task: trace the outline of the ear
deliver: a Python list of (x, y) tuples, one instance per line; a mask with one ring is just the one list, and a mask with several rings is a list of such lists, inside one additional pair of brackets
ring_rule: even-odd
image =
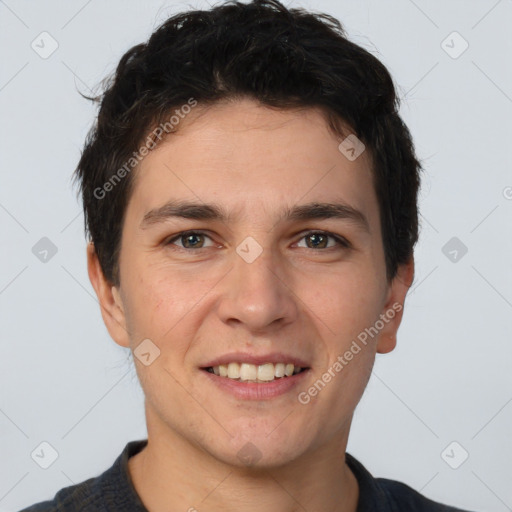
[(408, 263), (399, 266), (396, 275), (391, 282), (389, 286), (388, 294), (385, 305), (381, 313), (381, 318), (384, 324), (384, 328), (380, 331), (377, 346), (377, 352), (382, 354), (390, 352), (396, 347), (397, 339), (397, 332), (402, 319), (404, 307), (405, 298), (414, 278), (414, 260), (412, 256)]
[(126, 325), (126, 321), (125, 312), (120, 294), (118, 288), (112, 285), (105, 277), (103, 272), (93, 243), (91, 241), (87, 247), (87, 261), (89, 278), (98, 298), (101, 310), (103, 320), (112, 339), (118, 344), (124, 347), (129, 347), (129, 337)]

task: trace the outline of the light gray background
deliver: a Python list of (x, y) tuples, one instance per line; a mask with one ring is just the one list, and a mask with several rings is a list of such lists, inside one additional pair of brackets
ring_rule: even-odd
[[(360, 459), (374, 475), (401, 480), (433, 499), (473, 510), (492, 512), (512, 511), (512, 398), (510, 317), (512, 312), (512, 187), (511, 157), (512, 73), (512, 0), (436, 1), (417, 0), (369, 1), (301, 0), (290, 5), (328, 12), (341, 20), (352, 39), (374, 53), (390, 68), (403, 99), (402, 113), (412, 132), (426, 170), (421, 195), (422, 229), (416, 252), (416, 282), (408, 298), (397, 349), (389, 355), (378, 356), (373, 377), (355, 415), (348, 451)], [(190, 7), (208, 7), (205, 2), (120, 1), (32, 1), (0, 0), (1, 73), (0, 78), (0, 224), (2, 244), (0, 263), (1, 394), (0, 399), (0, 511), (12, 511), (52, 496), (59, 489), (98, 474), (111, 465), (127, 441), (146, 437), (141, 392), (126, 352), (111, 341), (102, 322), (99, 308), (87, 276), (82, 213), (69, 179), (96, 111), (76, 90), (87, 92), (112, 70), (126, 49), (146, 39), (158, 24), (171, 14)], [(47, 469), (40, 468), (29, 455), (45, 440), (58, 451), (58, 459)], [(30, 46), (43, 30), (49, 32), (60, 46), (48, 59), (41, 58)], [(41, 237), (48, 237), (59, 251), (44, 264), (31, 251)], [(442, 253), (443, 246), (454, 236), (464, 243), (469, 251), (455, 263)], [(455, 30), (470, 44), (459, 58), (451, 58), (465, 43), (456, 35), (446, 39)], [(470, 456), (457, 470), (449, 467), (461, 461), (462, 448)], [(440, 455), (453, 440), (461, 445), (444, 456)]]

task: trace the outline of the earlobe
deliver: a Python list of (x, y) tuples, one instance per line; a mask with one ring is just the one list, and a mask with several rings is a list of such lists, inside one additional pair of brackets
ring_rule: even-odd
[(406, 295), (412, 283), (414, 274), (414, 259), (412, 258), (405, 264), (400, 265), (394, 278), (389, 286), (388, 295), (384, 308), (381, 314), (381, 318), (384, 325), (380, 333), (377, 345), (377, 352), (382, 354), (391, 352), (396, 347), (397, 341), (397, 332), (403, 316), (403, 312)]
[(96, 293), (101, 310), (102, 317), (106, 327), (110, 335), (117, 344), (126, 347), (130, 347), (129, 338), (126, 326), (126, 319), (122, 299), (118, 289), (109, 282), (105, 277), (102, 269), (93, 243), (91, 241), (87, 247), (87, 256), (88, 272), (91, 283)]
[(389, 353), (390, 352), (395, 349), (397, 343), (397, 339), (396, 336), (391, 335), (384, 338), (381, 336), (379, 339), (377, 347), (377, 352), (381, 354)]

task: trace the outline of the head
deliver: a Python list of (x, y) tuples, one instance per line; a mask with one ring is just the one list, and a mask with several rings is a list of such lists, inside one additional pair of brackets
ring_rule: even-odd
[[(259, 464), (279, 465), (301, 457), (348, 432), (352, 414), (365, 388), (376, 353), (393, 350), (407, 292), (413, 277), (413, 248), (418, 236), (417, 198), (420, 168), (408, 130), (398, 114), (398, 101), (389, 72), (374, 56), (348, 40), (339, 22), (328, 16), (287, 9), (276, 1), (256, 1), (249, 4), (230, 2), (207, 11), (193, 11), (171, 17), (143, 43), (126, 52), (101, 96), (98, 120), (90, 133), (76, 171), (82, 194), (87, 233), (89, 274), (100, 301), (105, 324), (116, 343), (151, 355), (133, 359), (146, 396), (146, 414), (154, 432), (168, 431), (221, 461), (242, 465), (238, 452), (250, 441), (258, 450)], [(223, 378), (206, 371), (224, 361), (258, 361), (260, 357), (289, 358), (306, 369), (290, 390), (274, 398), (243, 399), (211, 381)]]

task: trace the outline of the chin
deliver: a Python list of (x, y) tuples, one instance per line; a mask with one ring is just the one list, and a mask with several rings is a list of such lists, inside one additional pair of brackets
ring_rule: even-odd
[(230, 466), (255, 472), (273, 469), (285, 466), (295, 460), (298, 456), (297, 451), (289, 452), (276, 452), (275, 450), (263, 448), (262, 450), (252, 442), (248, 441), (236, 450), (228, 453), (213, 453), (215, 458)]
[[(275, 431), (269, 435), (272, 430), (247, 429), (237, 431), (241, 434), (229, 440), (227, 446), (218, 446), (212, 447), (211, 453), (218, 459), (229, 465), (241, 468), (247, 468), (258, 470), (280, 467), (286, 465), (301, 456), (307, 449), (306, 442), (303, 435), (297, 437), (290, 435), (290, 431), (283, 430), (279, 435)], [(293, 432), (299, 432), (295, 428)]]

